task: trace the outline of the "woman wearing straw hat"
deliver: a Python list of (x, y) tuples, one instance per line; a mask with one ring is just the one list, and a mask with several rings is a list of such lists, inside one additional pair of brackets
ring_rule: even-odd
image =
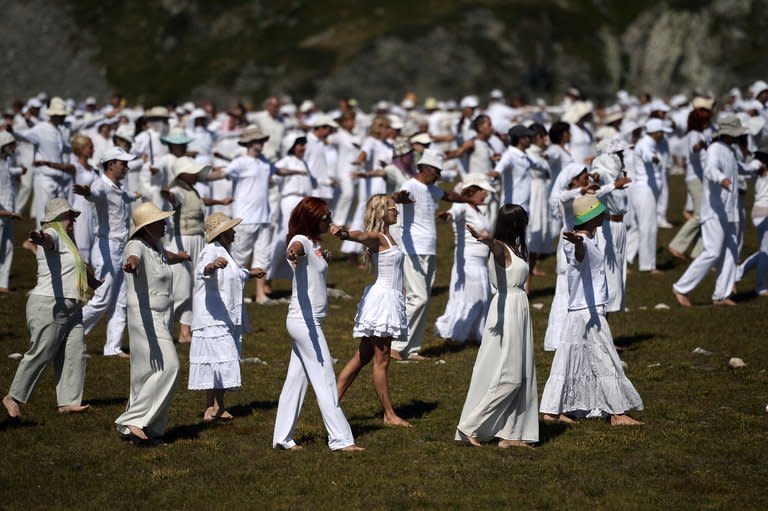
[(357, 451), (363, 449), (355, 445), (351, 429), (339, 404), (336, 380), (327, 343), (322, 330), (322, 324), (327, 308), (327, 288), (326, 275), (328, 267), (327, 254), (319, 243), (322, 234), (328, 232), (331, 226), (331, 217), (327, 202), (317, 197), (305, 197), (293, 210), (289, 224), (287, 258), (294, 268), (291, 300), (285, 325), (293, 342), (288, 370), (278, 404), (273, 440), (273, 448), (293, 449), (302, 448), (292, 439), (308, 384), (311, 383), (329, 436), (328, 445), (333, 450)]
[(162, 241), (165, 231), (165, 220), (173, 215), (174, 211), (161, 211), (153, 203), (143, 203), (135, 209), (132, 216), (135, 227), (125, 248), (123, 269), (126, 273), (127, 295), (127, 322), (129, 334), (131, 369), (131, 384), (129, 401), (125, 412), (114, 421), (118, 431), (138, 442), (144, 442), (163, 435), (168, 421), (168, 411), (174, 394), (179, 365), (171, 330), (171, 318), (173, 306), (172, 285), (172, 271), (169, 265), (190, 259), (186, 254), (167, 253), (163, 248)]
[(243, 289), (248, 278), (263, 278), (264, 272), (242, 269), (229, 254), (235, 237), (235, 227), (242, 221), (238, 218), (231, 219), (222, 213), (214, 213), (205, 219), (205, 245), (200, 254), (195, 270), (193, 305), (192, 342), (190, 350), (190, 370), (188, 386), (189, 390), (206, 390), (206, 404), (203, 416), (204, 421), (229, 420), (233, 418), (224, 408), (224, 394), (226, 390), (236, 390), (241, 386), (240, 367), (240, 357), (243, 331), (249, 331), (246, 310), (243, 305)]
[(94, 288), (100, 284), (89, 276), (73, 240), (73, 225), (80, 212), (73, 209), (65, 199), (56, 198), (48, 202), (41, 218), (42, 230), (28, 233), (30, 241), (43, 249), (37, 251), (38, 278), (36, 287), (31, 291), (27, 304), (27, 323), (31, 338), (30, 348), (21, 360), (8, 394), (2, 400), (9, 417), (16, 418), (21, 415), (20, 404), (27, 403), (46, 366), (53, 360), (54, 364), (58, 410), (62, 413), (79, 413), (88, 409), (88, 405), (81, 405), (85, 374), (85, 346), (82, 319), (82, 308), (89, 285)]
[(224, 177), (219, 171), (213, 177), (210, 166), (197, 163), (191, 158), (184, 156), (177, 159), (172, 166), (174, 177), (169, 190), (162, 190), (162, 194), (174, 208), (174, 231), (171, 240), (166, 246), (171, 252), (185, 252), (191, 257), (190, 261), (174, 266), (173, 271), (174, 318), (180, 321), (179, 343), (191, 343), (192, 306), (193, 270), (197, 264), (198, 256), (205, 243), (203, 237), (203, 223), (206, 205), (226, 205), (232, 202), (231, 197), (220, 200), (204, 199), (200, 197), (195, 187), (196, 183), (201, 180)]

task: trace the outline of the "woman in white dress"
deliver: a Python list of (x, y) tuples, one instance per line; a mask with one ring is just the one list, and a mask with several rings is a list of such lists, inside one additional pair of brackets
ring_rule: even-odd
[(605, 305), (608, 301), (608, 289), (605, 274), (605, 260), (595, 232), (603, 224), (605, 207), (595, 195), (589, 194), (575, 199), (572, 204), (574, 230), (564, 232), (564, 249), (567, 261), (567, 279), (569, 288), (568, 311), (560, 343), (555, 354), (550, 373), (541, 398), (541, 410), (545, 421), (573, 423), (572, 417), (608, 417), (612, 425), (638, 425), (643, 424), (625, 413), (629, 410), (643, 410), (642, 399), (624, 373), (605, 315)]
[[(83, 196), (73, 193), (72, 202), (74, 208), (81, 212), (80, 216), (74, 227), (74, 238), (82, 258), (86, 264), (90, 264), (90, 255), (94, 240), (96, 230), (94, 225), (95, 205), (87, 200)], [(72, 149), (76, 159), (73, 163), (75, 170), (74, 183), (78, 185), (89, 187), (98, 176), (96, 169), (88, 161), (93, 157), (94, 147), (90, 138), (78, 134), (73, 137), (72, 144)]]
[[(468, 234), (465, 225), (472, 225), (477, 231), (490, 231), (487, 205), (476, 206), (468, 203), (455, 203), (447, 212), (441, 213), (440, 217), (452, 222), (455, 236), (454, 260), (449, 288), (449, 298), (444, 312), (435, 323), (435, 334), (452, 343), (463, 344), (467, 342), (479, 344), (483, 334), (488, 304), (491, 293), (488, 266), (489, 248)], [(461, 194), (466, 197), (475, 198), (479, 201), (484, 201), (494, 190), (485, 176), (480, 174), (468, 174), (465, 178)]]
[(247, 270), (240, 267), (229, 254), (235, 235), (235, 228), (242, 220), (238, 218), (231, 219), (219, 211), (207, 217), (204, 224), (206, 244), (200, 253), (195, 273), (192, 313), (192, 343), (190, 349), (190, 370), (188, 388), (192, 390), (206, 390), (206, 403), (203, 418), (206, 422), (218, 420), (232, 420), (233, 416), (224, 409), (224, 395), (226, 390), (237, 390), (241, 385), (240, 360), (243, 332), (249, 330), (246, 310), (243, 306), (243, 290), (249, 277), (264, 278), (264, 271)]
[(319, 243), (322, 236), (331, 227), (331, 215), (326, 201), (316, 197), (306, 197), (293, 209), (289, 223), (286, 257), (294, 268), (291, 299), (286, 320), (286, 328), (293, 342), (287, 374), (279, 399), (273, 437), (273, 447), (289, 450), (301, 448), (293, 438), (308, 384), (312, 385), (329, 438), (328, 445), (331, 450), (357, 451), (363, 449), (355, 445), (351, 429), (340, 406), (331, 356), (322, 328), (322, 323), (327, 311), (327, 283), (328, 255)]
[(407, 337), (408, 329), (405, 305), (403, 274), (403, 253), (389, 232), (389, 227), (397, 222), (398, 211), (392, 198), (385, 194), (377, 194), (370, 197), (366, 204), (364, 231), (346, 231), (334, 225), (329, 232), (343, 240), (348, 240), (362, 244), (366, 249), (362, 258), (372, 260), (376, 268), (376, 281), (364, 290), (355, 319), (353, 337), (361, 339), (357, 352), (349, 361), (339, 375), (337, 383), (338, 395), (342, 398), (363, 367), (373, 360), (373, 380), (375, 392), (384, 411), (384, 424), (411, 427), (410, 423), (397, 415), (390, 401), (387, 376), (390, 359), (390, 351), (392, 338), (401, 339)]
[(528, 157), (540, 164), (530, 168), (531, 178), (530, 191), (530, 224), (529, 231), (530, 235), (529, 252), (533, 276), (542, 276), (546, 274), (540, 269), (538, 262), (540, 255), (550, 254), (554, 252), (553, 237), (550, 231), (551, 226), (550, 221), (549, 197), (550, 179), (549, 165), (543, 154), (543, 150), (547, 144), (547, 131), (543, 125), (534, 122), (528, 127), (535, 132), (531, 145), (525, 150)]
[(482, 341), (473, 370), (471, 382), (454, 439), (468, 442), (475, 447), (498, 438), (498, 448), (517, 446), (524, 447), (539, 441), (538, 407), (532, 325), (527, 296), (524, 290), (529, 271), (528, 255), (525, 241), (528, 215), (520, 205), (508, 204), (500, 207), (493, 239), (487, 231), (478, 232), (472, 225), (466, 225), (472, 236), (489, 247), (492, 256), (489, 260), (491, 278), (497, 290), (491, 301)]
[(173, 215), (174, 211), (162, 211), (153, 204), (144, 202), (135, 209), (132, 216), (135, 227), (125, 248), (123, 269), (126, 273), (127, 295), (127, 321), (130, 350), (130, 396), (126, 411), (114, 421), (118, 431), (138, 444), (144, 444), (162, 436), (166, 429), (170, 405), (174, 395), (179, 368), (179, 363), (171, 330), (173, 304), (172, 285), (172, 271), (170, 265), (190, 259), (186, 254), (167, 253), (163, 247), (163, 238), (165, 234), (165, 219)]
[(550, 205), (550, 232), (554, 238), (552, 242), (556, 242), (562, 229), (562, 220), (559, 207), (552, 207), (552, 195), (555, 183), (562, 169), (569, 164), (573, 162), (573, 158), (566, 148), (570, 141), (570, 124), (559, 121), (553, 123), (548, 133), (550, 144), (542, 153), (550, 168), (550, 180), (548, 194)]

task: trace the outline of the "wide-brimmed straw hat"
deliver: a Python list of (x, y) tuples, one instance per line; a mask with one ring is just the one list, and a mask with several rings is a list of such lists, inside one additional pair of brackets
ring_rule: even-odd
[(705, 97), (701, 96), (697, 96), (699, 97), (694, 98), (691, 104), (694, 109), (701, 109), (712, 110), (715, 102), (716, 101), (712, 98)]
[(132, 237), (142, 228), (151, 224), (165, 219), (170, 217), (174, 214), (174, 210), (168, 211), (162, 211), (157, 206), (150, 202), (144, 202), (135, 208), (132, 214), (133, 222), (135, 226), (130, 235)]
[(255, 125), (248, 125), (243, 131), (240, 136), (238, 140), (238, 144), (242, 146), (248, 145), (250, 143), (256, 141), (266, 142), (269, 138), (269, 135), (263, 133), (259, 127)]
[(582, 101), (577, 101), (572, 104), (568, 110), (563, 116), (562, 120), (571, 124), (576, 124), (580, 119), (593, 112), (593, 106), (590, 102)]
[(577, 226), (583, 224), (596, 217), (605, 211), (605, 207), (594, 194), (586, 194), (576, 198), (573, 202), (572, 207), (575, 219), (574, 225)]
[(70, 213), (76, 217), (80, 216), (80, 211), (73, 209), (67, 200), (62, 198), (54, 198), (47, 202), (44, 208), (44, 215), (40, 222), (43, 223), (55, 221), (57, 218), (66, 213)]
[(150, 109), (144, 113), (144, 118), (164, 118), (166, 119), (170, 117), (168, 110), (166, 107), (159, 106), (155, 106)]
[(68, 110), (66, 102), (62, 98), (58, 97), (55, 97), (51, 99), (49, 106), (46, 111), (47, 115), (52, 116), (65, 116), (68, 114)]
[(199, 163), (189, 157), (184, 156), (176, 159), (172, 166), (172, 170), (175, 178), (182, 174), (198, 175), (201, 180), (212, 170), (212, 166)]
[(168, 144), (181, 145), (187, 144), (193, 140), (193, 138), (189, 136), (185, 129), (182, 127), (175, 127), (165, 136), (161, 137), (161, 143), (168, 145)]
[(204, 227), (206, 243), (209, 243), (216, 239), (219, 235), (236, 226), (241, 223), (242, 219), (240, 218), (231, 218), (220, 212), (216, 212), (207, 217), (204, 222)]
[(747, 133), (748, 131), (746, 127), (744, 127), (736, 116), (728, 115), (719, 120), (719, 125), (717, 133), (714, 135), (717, 137), (724, 135), (735, 137), (738, 137)]
[(443, 170), (443, 156), (440, 152), (430, 149), (426, 149), (423, 153), (421, 158), (417, 164), (417, 168), (425, 165), (433, 167), (441, 171)]
[(315, 128), (326, 126), (333, 128), (339, 128), (338, 124), (330, 115), (322, 114), (316, 117), (312, 124), (312, 127)]

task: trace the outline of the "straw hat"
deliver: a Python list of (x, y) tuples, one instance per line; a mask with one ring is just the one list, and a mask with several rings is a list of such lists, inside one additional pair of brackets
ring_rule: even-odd
[(609, 125), (620, 120), (624, 119), (624, 112), (620, 110), (613, 112), (606, 115), (603, 120), (603, 125)]
[(4, 130), (0, 131), (0, 148), (11, 143), (15, 142), (15, 138), (8, 131)]
[(593, 107), (590, 102), (580, 101), (575, 101), (571, 106), (568, 111), (564, 114), (562, 120), (571, 124), (576, 124), (580, 119), (593, 112)]
[(76, 217), (80, 216), (80, 211), (74, 210), (68, 202), (68, 201), (62, 198), (54, 198), (47, 202), (44, 209), (44, 215), (40, 222), (43, 223), (55, 221), (58, 217), (68, 212), (72, 214)]
[(581, 225), (596, 217), (605, 211), (605, 207), (594, 194), (586, 194), (576, 198), (573, 202), (572, 207), (575, 219), (574, 225), (576, 226)]
[(156, 106), (145, 112), (144, 116), (147, 118), (164, 118), (166, 119), (170, 117), (168, 110), (164, 107), (160, 106)]
[(765, 117), (760, 116), (751, 116), (745, 112), (740, 112), (736, 114), (742, 126), (744, 126), (749, 134), (752, 136), (757, 136), (763, 129), (766, 123)]
[(430, 149), (426, 149), (423, 153), (421, 158), (417, 164), (417, 167), (424, 165), (430, 166), (442, 171), (443, 167), (443, 156), (440, 152)]
[(180, 145), (187, 144), (194, 139), (188, 135), (186, 131), (183, 127), (175, 127), (165, 136), (160, 139), (162, 143), (167, 145), (169, 144)]
[(719, 122), (719, 128), (715, 136), (718, 137), (724, 135), (735, 137), (738, 137), (747, 133), (748, 132), (747, 128), (743, 127), (741, 123), (737, 117), (731, 115), (722, 118)]
[(46, 111), (49, 116), (66, 116), (68, 113), (67, 104), (62, 98), (58, 97), (51, 98), (50, 104)]
[(131, 238), (142, 228), (156, 222), (163, 220), (172, 216), (176, 212), (172, 210), (168, 211), (163, 211), (161, 210), (151, 202), (143, 202), (135, 208), (132, 214), (133, 222), (135, 226), (130, 235)]
[(130, 124), (124, 124), (119, 126), (113, 135), (113, 139), (115, 137), (120, 138), (132, 144), (133, 144), (134, 140), (134, 136), (135, 128)]
[(703, 96), (699, 96), (693, 99), (692, 104), (693, 109), (701, 109), (712, 110), (713, 106), (714, 106), (715, 100), (711, 98), (701, 97)]
[(424, 103), (424, 109), (428, 111), (437, 109), (437, 102), (436, 98), (432, 97), (427, 97)]
[(303, 101), (300, 105), (299, 110), (302, 113), (306, 113), (314, 109), (315, 105), (313, 101), (307, 99)]
[(250, 143), (256, 141), (265, 142), (269, 139), (269, 135), (264, 134), (258, 126), (254, 125), (250, 125), (244, 129), (240, 136), (238, 140), (238, 144), (242, 146), (248, 145)]
[(312, 127), (315, 128), (326, 126), (333, 128), (338, 128), (339, 126), (331, 116), (324, 114), (320, 114), (322, 115), (318, 115), (312, 124)]
[(469, 173), (464, 177), (462, 185), (464, 189), (465, 189), (471, 186), (475, 186), (492, 193), (496, 190), (492, 187), (488, 178), (486, 175), (478, 173)]
[(407, 138), (403, 137), (397, 137), (393, 142), (393, 157), (397, 158), (401, 157), (410, 153), (413, 149), (410, 143)]
[(230, 218), (222, 212), (216, 212), (207, 217), (204, 222), (204, 227), (206, 243), (209, 243), (216, 239), (219, 235), (236, 226), (241, 223), (242, 219), (240, 218)]
[(182, 174), (200, 175), (201, 180), (212, 170), (212, 165), (206, 165), (195, 162), (195, 160), (189, 157), (184, 156), (176, 159), (177, 160), (173, 163), (172, 170), (175, 178)]

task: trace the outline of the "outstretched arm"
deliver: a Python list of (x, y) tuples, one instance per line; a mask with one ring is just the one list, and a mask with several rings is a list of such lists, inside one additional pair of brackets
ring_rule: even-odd
[(347, 240), (362, 244), (363, 245), (373, 252), (377, 252), (380, 245), (380, 238), (378, 232), (357, 230), (351, 231), (346, 230), (334, 224), (332, 224), (329, 229), (329, 234), (345, 241)]

